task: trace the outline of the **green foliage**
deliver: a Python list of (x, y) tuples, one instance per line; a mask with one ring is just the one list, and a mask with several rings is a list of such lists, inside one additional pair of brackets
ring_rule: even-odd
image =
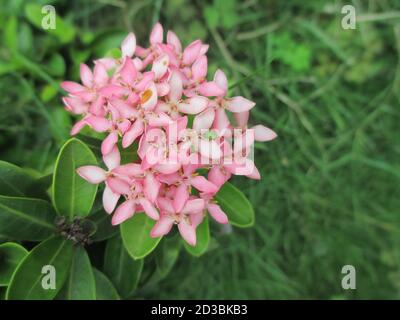
[(96, 158), (88, 147), (82, 142), (74, 138), (67, 141), (61, 149), (55, 165), (55, 171), (53, 177), (53, 202), (58, 214), (65, 216), (71, 219), (76, 216), (84, 217), (90, 213), (95, 197), (97, 190), (97, 185), (93, 185), (88, 183), (77, 174), (76, 169), (85, 165), (97, 165)]
[(196, 231), (197, 241), (195, 246), (191, 246), (185, 242), (184, 243), (185, 248), (188, 252), (194, 256), (198, 257), (205, 253), (208, 247), (210, 239), (209, 220), (207, 216), (206, 216), (201, 224), (197, 227)]
[(0, 286), (8, 286), (13, 273), (16, 268), (21, 261), (28, 253), (27, 249), (16, 243), (9, 242), (0, 244)]
[[(34, 248), (19, 265), (12, 277), (6, 296), (10, 300), (44, 300), (53, 299), (60, 290), (68, 276), (69, 267), (73, 258), (73, 245), (71, 241), (56, 237), (43, 242)], [(42, 278), (46, 275), (42, 273), (43, 266), (50, 265), (54, 267), (56, 271), (55, 284), (55, 288), (51, 290), (43, 288), (42, 283), (47, 280)]]
[(151, 219), (143, 213), (136, 213), (133, 217), (121, 224), (121, 234), (123, 241), (125, 247), (129, 254), (135, 259), (142, 259), (153, 251), (161, 240), (161, 237), (157, 238), (150, 237), (150, 232), (154, 225), (155, 225), (155, 221)]
[(93, 271), (95, 280), (96, 290), (96, 299), (99, 300), (119, 300), (120, 298), (116, 290), (110, 280), (100, 271), (94, 268)]

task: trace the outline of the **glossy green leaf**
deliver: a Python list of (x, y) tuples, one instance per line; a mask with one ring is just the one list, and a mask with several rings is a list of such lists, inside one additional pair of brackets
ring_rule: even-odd
[(121, 237), (117, 236), (107, 241), (104, 260), (104, 273), (108, 276), (123, 298), (131, 297), (138, 285), (143, 267), (143, 259), (135, 260), (131, 257), (123, 245)]
[(98, 270), (94, 268), (93, 267), (94, 279), (95, 277), (96, 293), (96, 300), (120, 300), (118, 293), (112, 283), (107, 277), (105, 274)]
[(95, 213), (95, 214), (91, 215), (89, 219), (94, 222), (97, 228), (96, 232), (91, 238), (92, 241), (103, 241), (111, 238), (120, 232), (118, 227), (112, 225), (111, 222), (112, 215), (107, 214), (103, 209)]
[(81, 246), (74, 247), (74, 252), (72, 260), (70, 267), (69, 274), (68, 278), (65, 283), (64, 286), (58, 296), (59, 299), (68, 300), (96, 300), (96, 292), (95, 279), (93, 271), (89, 257), (85, 249)]
[(0, 234), (5, 237), (15, 240), (20, 240), (39, 241), (47, 238), (55, 232), (54, 221), (56, 216), (52, 207), (49, 203), (43, 200), (37, 199), (14, 197), (0, 196)]
[(26, 196), (31, 187), (35, 180), (34, 178), (27, 173), (22, 169), (10, 163), (0, 160), (0, 195), (9, 196)]
[(9, 284), (11, 277), (18, 265), (21, 261), (28, 253), (26, 249), (20, 245), (16, 243), (8, 242), (9, 243), (4, 243), (0, 245), (0, 286), (6, 286)]
[(76, 173), (76, 169), (85, 165), (97, 165), (96, 159), (92, 152), (84, 143), (77, 139), (73, 138), (66, 142), (60, 151), (56, 163), (53, 178), (53, 202), (58, 214), (65, 216), (71, 219), (75, 216), (85, 217), (90, 213), (97, 191), (97, 186), (89, 183), (83, 179)]
[(136, 213), (133, 217), (126, 221), (121, 225), (121, 234), (123, 241), (125, 247), (130, 255), (135, 259), (142, 259), (153, 251), (156, 247), (161, 239), (161, 237), (157, 238), (151, 238), (150, 232), (156, 222), (143, 213)]
[(253, 208), (251, 204), (242, 192), (234, 186), (227, 181), (221, 188), (215, 197), (222, 209), (227, 215), (229, 220), (229, 223), (235, 226), (240, 227), (249, 227), (253, 225), (255, 220)]
[(178, 258), (182, 243), (180, 235), (177, 234), (172, 237), (167, 238), (163, 239), (161, 243), (157, 249), (157, 253), (155, 257), (157, 268), (157, 272), (160, 277), (163, 278), (169, 274)]
[(196, 242), (196, 246), (192, 246), (185, 242), (184, 240), (184, 245), (186, 250), (191, 254), (197, 257), (198, 257), (205, 253), (208, 247), (210, 239), (209, 222), (208, 217), (206, 216), (201, 224), (197, 227), (196, 231), (196, 235), (197, 239)]
[(48, 12), (42, 13), (42, 6), (32, 3), (25, 6), (25, 15), (29, 22), (31, 22), (35, 26), (41, 30), (46, 32), (49, 34), (53, 35), (59, 39), (61, 43), (66, 43), (70, 42), (74, 39), (76, 31), (74, 26), (64, 20), (60, 16), (56, 11), (55, 24), (55, 28), (50, 28), (44, 29), (42, 26), (42, 22), (44, 18), (46, 21), (49, 14)]
[[(53, 237), (41, 243), (30, 252), (19, 265), (12, 277), (6, 296), (7, 300), (50, 300), (54, 298), (63, 286), (68, 276), (73, 255), (73, 242), (60, 237)], [(51, 277), (53, 276), (53, 271), (51, 267), (47, 269), (46, 266), (50, 266), (54, 267), (55, 275), (55, 288), (52, 287)]]

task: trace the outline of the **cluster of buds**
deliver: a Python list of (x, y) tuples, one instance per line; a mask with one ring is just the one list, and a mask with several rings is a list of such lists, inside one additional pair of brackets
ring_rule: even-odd
[[(129, 33), (121, 45), (121, 58), (106, 57), (95, 61), (93, 71), (85, 64), (80, 65), (81, 84), (65, 80), (60, 86), (69, 93), (63, 100), (67, 111), (82, 117), (72, 128), (71, 134), (75, 136), (83, 127), (88, 126), (95, 131), (108, 133), (100, 146), (106, 169), (95, 166), (84, 166), (77, 169), (78, 174), (92, 184), (105, 183), (103, 201), (105, 212), (113, 214), (112, 224), (117, 225), (132, 217), (135, 212), (143, 212), (156, 221), (150, 235), (156, 237), (166, 235), (176, 223), (182, 237), (193, 247), (196, 243), (196, 228), (208, 213), (220, 224), (228, 223), (227, 216), (216, 202), (213, 197), (232, 174), (243, 175), (253, 179), (260, 179), (260, 175), (251, 156), (253, 141), (268, 141), (277, 137), (273, 131), (259, 124), (248, 129), (249, 110), (253, 108), (255, 103), (241, 96), (227, 97), (228, 81), (223, 71), (217, 70), (212, 81), (207, 80), (208, 61), (206, 56), (209, 46), (196, 39), (183, 50), (180, 40), (174, 32), (168, 31), (165, 44), (163, 28), (158, 22), (151, 31), (149, 48), (137, 46), (135, 34)], [(126, 149), (134, 143), (138, 144), (137, 154), (139, 160), (126, 164), (121, 164), (119, 145)], [(229, 119), (229, 113), (233, 113), (233, 119)], [(118, 205), (120, 198), (124, 200)]]

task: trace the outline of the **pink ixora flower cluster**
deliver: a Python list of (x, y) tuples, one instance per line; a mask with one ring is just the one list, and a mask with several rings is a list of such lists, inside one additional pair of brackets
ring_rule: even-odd
[[(136, 212), (143, 211), (152, 219), (157, 221), (151, 232), (152, 238), (167, 234), (175, 223), (183, 238), (193, 247), (196, 243), (196, 228), (202, 221), (207, 211), (218, 223), (227, 224), (229, 219), (214, 200), (214, 196), (225, 182), (234, 174), (244, 175), (250, 178), (260, 179), (259, 173), (250, 157), (251, 146), (255, 141), (268, 141), (277, 137), (273, 131), (261, 125), (247, 128), (250, 109), (256, 104), (241, 96), (227, 97), (228, 83), (223, 71), (217, 70), (212, 81), (207, 80), (207, 57), (208, 45), (196, 40), (183, 49), (180, 41), (175, 33), (168, 31), (165, 44), (162, 26), (158, 22), (151, 31), (149, 48), (137, 46), (135, 34), (129, 33), (121, 45), (122, 58), (116, 59), (108, 57), (96, 60), (93, 71), (85, 64), (81, 64), (80, 73), (82, 84), (65, 80), (60, 86), (69, 93), (63, 100), (66, 110), (82, 117), (72, 128), (71, 134), (76, 135), (85, 125), (97, 132), (107, 132), (100, 148), (107, 170), (96, 166), (84, 166), (77, 169), (78, 174), (92, 184), (105, 183), (103, 202), (105, 211), (113, 215), (112, 224), (117, 225), (130, 218)], [(124, 149), (138, 141), (138, 161), (120, 165), (119, 141)], [(235, 120), (232, 124), (226, 112), (232, 112)], [(122, 196), (123, 202), (116, 207)]]

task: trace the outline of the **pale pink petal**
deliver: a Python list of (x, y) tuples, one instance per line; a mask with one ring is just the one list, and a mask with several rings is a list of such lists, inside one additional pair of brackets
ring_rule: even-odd
[(198, 190), (202, 192), (210, 193), (214, 193), (218, 191), (218, 187), (206, 179), (205, 177), (201, 176), (196, 176), (191, 178), (191, 185), (195, 187)]
[(137, 75), (137, 71), (135, 66), (131, 58), (127, 57), (126, 56), (123, 66), (120, 71), (120, 75), (125, 82), (129, 85), (133, 86), (133, 85), (135, 82)]
[(228, 117), (224, 109), (219, 108), (216, 110), (214, 123), (213, 127), (219, 131), (222, 131), (226, 129), (230, 126), (230, 122)]
[(130, 118), (135, 117), (138, 115), (138, 111), (123, 100), (119, 99), (112, 99), (110, 102), (110, 104), (116, 108), (121, 116), (121, 117), (126, 118)]
[(215, 185), (219, 187), (220, 187), (229, 179), (231, 174), (229, 173), (223, 172), (219, 166), (213, 166), (208, 173), (208, 180), (212, 182)]
[(138, 91), (142, 91), (146, 89), (154, 79), (155, 77), (155, 76), (154, 72), (150, 71), (142, 74), (142, 78), (135, 86), (135, 87)]
[(254, 130), (254, 137), (256, 141), (262, 141), (260, 142), (269, 141), (275, 139), (277, 136), (277, 134), (272, 130), (262, 125), (257, 125), (251, 128)]
[(169, 93), (170, 89), (170, 87), (168, 83), (166, 82), (161, 82), (154, 85), (156, 85), (157, 93), (159, 97), (163, 97), (165, 96)]
[(143, 209), (148, 216), (152, 219), (154, 220), (158, 220), (159, 218), (159, 214), (155, 207), (153, 205), (148, 199), (144, 198), (140, 198), (140, 200), (139, 201), (143, 208)]
[(83, 127), (87, 125), (86, 119), (83, 119), (75, 123), (70, 132), (71, 135), (75, 135), (79, 133), (83, 128)]
[(144, 193), (147, 198), (153, 203), (156, 201), (161, 184), (155, 177), (152, 173), (148, 173), (144, 181)]
[(102, 155), (106, 155), (112, 151), (115, 145), (118, 141), (118, 134), (116, 131), (112, 131), (103, 141), (101, 145), (101, 149)]
[(261, 176), (259, 171), (255, 165), (254, 164), (253, 169), (250, 174), (249, 174), (245, 176), (251, 179), (258, 180), (262, 179), (261, 178)]
[(154, 166), (154, 169), (159, 172), (163, 174), (170, 174), (175, 172), (179, 170), (181, 166), (181, 164), (179, 163), (161, 163), (163, 164), (158, 164)]
[(139, 119), (135, 121), (131, 127), (124, 135), (122, 141), (122, 147), (125, 148), (129, 147), (143, 132), (144, 128), (143, 122)]
[(187, 214), (189, 214), (201, 212), (205, 209), (205, 203), (204, 199), (198, 198), (196, 199), (188, 200), (185, 205), (183, 209), (182, 208), (182, 213)]
[(150, 236), (154, 238), (160, 237), (165, 235), (169, 233), (174, 223), (174, 221), (171, 217), (167, 216), (162, 216), (157, 222), (152, 229), (150, 233)]
[(202, 130), (206, 129), (210, 129), (214, 121), (215, 116), (215, 112), (213, 108), (207, 108), (207, 109), (195, 116), (193, 123), (193, 129), (199, 132)]
[(197, 60), (193, 63), (192, 68), (192, 79), (195, 81), (199, 81), (205, 78), (207, 74), (208, 65), (207, 61), (207, 57), (204, 55), (203, 55), (197, 58)]
[(160, 56), (153, 62), (152, 68), (151, 70), (153, 71), (155, 75), (155, 79), (160, 79), (164, 76), (168, 69), (169, 63), (169, 59), (168, 55), (164, 54)]
[(182, 219), (178, 225), (178, 228), (180, 233), (183, 238), (189, 245), (194, 246), (196, 245), (196, 232), (195, 228), (184, 219)]
[(106, 180), (106, 171), (101, 168), (96, 166), (90, 165), (88, 166), (83, 166), (76, 169), (77, 173), (84, 179), (93, 184), (97, 184)]
[(207, 52), (209, 48), (209, 45), (207, 44), (202, 44), (199, 54), (200, 55), (205, 55)]
[(175, 102), (176, 102), (181, 99), (183, 87), (181, 75), (176, 71), (173, 71), (169, 79), (170, 91), (168, 95), (170, 101)]
[(87, 104), (79, 98), (75, 97), (63, 97), (62, 99), (65, 105), (67, 110), (75, 114), (80, 114), (84, 113), (87, 109)]
[(124, 202), (116, 209), (116, 210), (113, 216), (112, 221), (112, 225), (116, 225), (120, 224), (133, 216), (135, 212), (135, 202), (132, 200), (128, 200)]
[(225, 104), (226, 109), (230, 111), (235, 113), (239, 112), (243, 112), (247, 111), (251, 109), (255, 106), (255, 103), (241, 96), (237, 96), (232, 98), (226, 99)]
[(163, 41), (163, 28), (161, 24), (160, 23), (156, 23), (156, 24), (153, 28), (150, 35), (150, 43), (154, 45), (155, 44), (164, 42)]
[(195, 96), (195, 97), (190, 98), (181, 103), (178, 104), (178, 110), (181, 112), (188, 114), (197, 114), (203, 111), (208, 105), (208, 99), (204, 97), (199, 96)]
[(70, 81), (62, 81), (60, 85), (64, 90), (72, 94), (83, 91), (87, 90), (86, 89), (85, 87), (78, 83)]
[(181, 178), (181, 175), (177, 172), (170, 174), (159, 174), (157, 177), (157, 178), (160, 182), (165, 183), (169, 185), (177, 183)]
[(198, 86), (197, 91), (202, 95), (207, 97), (216, 96), (222, 96), (226, 93), (213, 81), (209, 81), (211, 82), (204, 82)]
[(121, 45), (122, 56), (123, 58), (127, 56), (130, 57), (132, 57), (136, 49), (136, 38), (134, 33), (132, 32), (130, 32), (123, 41)]
[(188, 187), (185, 183), (181, 183), (177, 188), (176, 191), (175, 196), (173, 200), (173, 205), (176, 213), (177, 212), (181, 212), (187, 201), (189, 197), (189, 194)]
[(114, 145), (110, 151), (105, 155), (103, 155), (103, 160), (109, 170), (110, 171), (114, 169), (120, 165), (120, 159), (121, 161), (120, 153), (117, 146), (114, 143)]
[(163, 212), (173, 213), (175, 212), (174, 209), (172, 200), (168, 198), (163, 197), (159, 197), (157, 200), (157, 205), (159, 209)]
[(172, 31), (168, 31), (167, 34), (167, 43), (173, 46), (175, 50), (176, 53), (181, 53), (182, 51), (182, 46), (180, 41), (176, 34)]
[(200, 40), (196, 40), (187, 46), (184, 51), (183, 54), (182, 60), (183, 64), (187, 65), (191, 65), (197, 58), (199, 55), (202, 45), (201, 41)]
[(91, 88), (93, 85), (93, 74), (91, 70), (87, 65), (82, 63), (81, 65), (80, 63), (80, 77), (82, 82), (86, 87)]
[(158, 99), (157, 91), (156, 87), (154, 83), (151, 83), (149, 87), (143, 92), (141, 93), (140, 97), (141, 107), (146, 110), (152, 110), (156, 106)]
[(119, 166), (113, 170), (113, 173), (118, 174), (124, 176), (136, 177), (144, 174), (140, 164), (133, 163), (129, 163), (127, 164), (126, 164)]
[(119, 178), (113, 177), (108, 177), (107, 179), (107, 183), (110, 188), (111, 188), (113, 192), (118, 194), (129, 195), (131, 192), (130, 185), (125, 181)]
[(213, 218), (219, 223), (223, 224), (227, 224), (228, 223), (228, 219), (227, 215), (223, 212), (219, 205), (211, 203), (207, 206), (208, 211)]
[(247, 126), (248, 121), (250, 112), (248, 111), (243, 111), (245, 112), (235, 113), (234, 112), (234, 117), (236, 121), (237, 126), (241, 128), (246, 128)]
[(220, 159), (221, 155), (221, 150), (219, 146), (215, 141), (211, 140), (199, 139), (199, 153), (206, 158), (216, 160)]
[(106, 184), (106, 186), (103, 193), (102, 199), (104, 210), (109, 214), (113, 212), (117, 204), (120, 197), (120, 195), (116, 193), (114, 193)]
[(92, 127), (95, 131), (99, 132), (103, 132), (106, 131), (111, 128), (111, 122), (105, 118), (101, 117), (93, 116), (91, 116), (86, 119), (87, 124)]
[(214, 77), (214, 81), (224, 92), (222, 96), (223, 96), (227, 93), (228, 89), (228, 82), (227, 78), (225, 74), (222, 70), (218, 69), (215, 73)]
[(94, 84), (99, 88), (103, 86), (107, 83), (109, 79), (107, 71), (104, 65), (100, 62), (99, 62), (95, 64), (93, 76), (94, 77), (93, 80)]
[(205, 217), (203, 212), (198, 212), (200, 213), (191, 214), (189, 218), (190, 218), (190, 222), (192, 226), (196, 229), (198, 225), (199, 225), (203, 222), (204, 218)]
[(120, 97), (125, 96), (129, 94), (129, 90), (128, 88), (120, 86), (111, 84), (108, 85), (107, 85), (98, 90), (99, 93), (103, 96), (109, 98), (116, 97)]

